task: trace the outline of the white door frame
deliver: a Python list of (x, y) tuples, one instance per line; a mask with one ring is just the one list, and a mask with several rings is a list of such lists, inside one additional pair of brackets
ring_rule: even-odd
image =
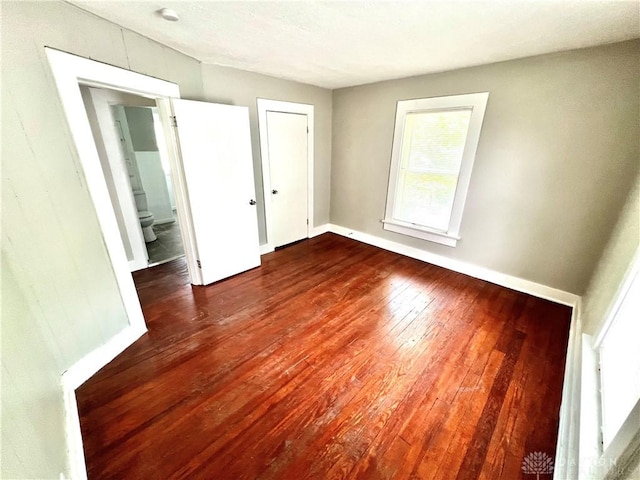
[(127, 316), (129, 326), (102, 345), (69, 367), (62, 375), (62, 382), (66, 415), (66, 432), (71, 478), (87, 479), (75, 391), (78, 387), (147, 331), (146, 325), (134, 282), (132, 277), (95, 143), (79, 86), (83, 85), (120, 91), (156, 100), (164, 133), (166, 138), (180, 229), (192, 283), (201, 283), (196, 263), (197, 258), (186, 185), (179, 155), (176, 135), (170, 120), (170, 98), (180, 98), (179, 88), (176, 84), (46, 47), (45, 51), (77, 155), (94, 207)]
[(104, 160), (108, 162), (116, 195), (112, 202), (117, 202), (124, 225), (132, 253), (133, 259), (129, 261), (130, 272), (148, 267), (148, 255), (137, 211), (129, 175), (120, 141), (113, 126), (116, 120), (110, 107), (118, 101), (125, 99), (119, 97), (120, 93), (110, 90), (89, 88), (88, 92), (94, 109), (96, 122), (99, 129), (106, 158)]
[(143, 95), (150, 90), (160, 95), (179, 95), (179, 89), (175, 85), (155, 79), (147, 82), (146, 77), (135, 73), (52, 49), (45, 49), (47, 54), (62, 105), (92, 199), (122, 297), (130, 325), (146, 332), (146, 326), (133, 280), (128, 267), (128, 263), (107, 189), (96, 147), (82, 99), (79, 84), (115, 89)]
[(165, 134), (172, 159), (172, 175), (176, 180), (175, 192), (180, 226), (189, 268), (192, 278), (195, 262), (193, 238), (191, 234), (189, 208), (184, 181), (179, 165), (180, 159), (172, 152), (175, 148), (175, 137), (168, 114), (163, 108), (169, 98), (180, 98), (179, 85), (155, 78), (46, 47), (46, 53), (69, 128), (96, 212), (130, 326), (140, 336), (147, 330), (138, 296), (131, 274), (101, 166), (95, 143), (79, 88), (79, 84), (93, 87), (106, 88), (154, 99), (158, 102)]
[(175, 182), (175, 193), (178, 210), (178, 218), (191, 278), (197, 280), (197, 268), (187, 192), (178, 156), (175, 136), (171, 126), (169, 116), (163, 107), (170, 98), (180, 98), (180, 90), (176, 84), (46, 47), (46, 53), (70, 131), (95, 209), (118, 285), (130, 326), (141, 335), (147, 330), (135, 285), (134, 285), (104, 176), (80, 91), (79, 85), (116, 90), (157, 100), (169, 152), (172, 176)]
[(314, 205), (313, 201), (314, 197), (314, 105), (296, 103), (258, 98), (257, 103), (262, 169), (263, 189), (265, 216), (267, 235), (267, 246), (262, 248), (262, 252), (266, 253), (274, 250), (275, 246), (273, 242), (273, 229), (271, 197), (270, 162), (269, 157), (267, 123), (267, 111), (284, 113), (301, 114), (307, 115), (308, 126), (307, 149), (307, 216), (308, 220), (307, 231), (307, 238), (311, 237), (314, 227)]

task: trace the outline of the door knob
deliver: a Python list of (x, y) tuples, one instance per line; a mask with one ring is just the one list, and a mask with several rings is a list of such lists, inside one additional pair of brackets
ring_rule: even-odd
[(278, 194), (278, 190), (274, 190), (276, 189), (272, 190), (272, 194)]
[(253, 206), (254, 205), (256, 205), (256, 201), (253, 199), (252, 198), (249, 202), (249, 204)]

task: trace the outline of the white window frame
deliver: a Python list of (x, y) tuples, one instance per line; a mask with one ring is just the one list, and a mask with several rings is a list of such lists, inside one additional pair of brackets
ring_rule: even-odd
[(583, 333), (580, 421), (579, 470), (581, 477), (597, 480), (603, 480), (610, 477), (614, 471), (624, 471), (632, 454), (638, 446), (638, 436), (640, 432), (640, 401), (639, 399), (606, 448), (603, 445), (602, 379), (600, 373), (600, 348), (628, 295), (633, 283), (640, 275), (640, 247), (636, 252), (622, 283), (600, 329), (594, 337)]
[[(488, 98), (489, 92), (398, 101), (397, 107), (385, 215), (383, 222), (384, 229), (390, 231), (454, 247), (460, 239), (459, 233), (466, 199)], [(404, 134), (404, 128), (407, 115), (411, 113), (422, 113), (436, 111), (448, 111), (458, 109), (471, 109), (471, 116), (463, 153), (460, 171), (449, 224), (446, 230), (439, 230), (395, 219), (393, 215), (398, 184), (402, 154)]]

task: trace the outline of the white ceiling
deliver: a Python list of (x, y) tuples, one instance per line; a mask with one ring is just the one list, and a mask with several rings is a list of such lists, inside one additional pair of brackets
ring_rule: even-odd
[[(207, 63), (228, 66), (329, 88), (336, 88), (453, 69), (535, 55), (614, 42), (640, 37), (640, 0), (497, 0), (485, 1), (457, 0), (320, 2), (316, 1), (274, 1), (258, 2), (236, 1), (100, 1), (70, 0), (77, 6)], [(175, 23), (164, 20), (155, 12), (163, 7), (173, 8), (180, 16), (180, 21)]]

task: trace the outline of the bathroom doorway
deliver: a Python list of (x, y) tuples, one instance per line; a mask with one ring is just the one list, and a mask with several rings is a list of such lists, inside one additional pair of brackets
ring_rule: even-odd
[(166, 143), (155, 100), (110, 89), (81, 86), (82, 97), (98, 152), (131, 272), (174, 260), (185, 255), (184, 243), (181, 235)]

